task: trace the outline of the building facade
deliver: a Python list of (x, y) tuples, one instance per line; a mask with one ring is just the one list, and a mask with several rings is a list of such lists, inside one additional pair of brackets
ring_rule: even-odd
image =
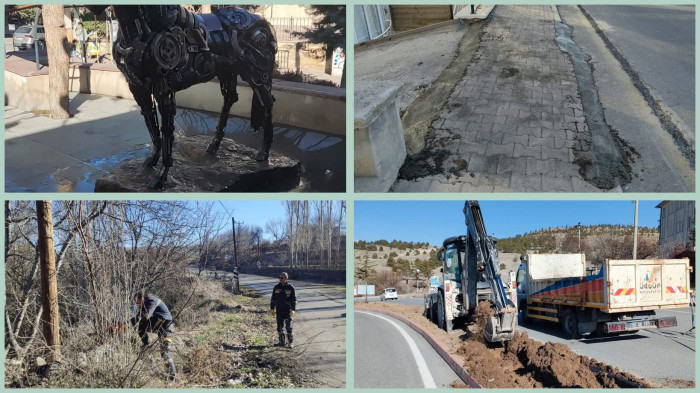
[(695, 201), (663, 201), (656, 207), (660, 209), (659, 236), (659, 255), (663, 258), (668, 257), (682, 250), (695, 248), (693, 242), (695, 222)]

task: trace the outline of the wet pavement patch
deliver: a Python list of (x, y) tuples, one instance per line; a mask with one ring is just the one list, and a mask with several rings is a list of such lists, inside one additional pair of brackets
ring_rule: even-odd
[(516, 76), (519, 72), (519, 70), (515, 68), (509, 67), (502, 69), (499, 75), (499, 77), (504, 78), (508, 78)]
[(559, 22), (555, 22), (556, 41), (560, 49), (569, 55), (575, 73), (583, 111), (581, 115), (585, 114), (585, 122), (576, 122), (575, 127), (575, 141), (573, 149), (575, 157), (574, 163), (579, 166), (579, 174), (587, 181), (601, 189), (610, 189), (629, 183), (631, 179), (631, 164), (632, 154), (621, 154), (619, 139), (614, 137), (611, 129), (605, 120), (602, 104), (599, 99), (588, 57), (576, 44), (571, 37), (571, 28), (567, 25)]

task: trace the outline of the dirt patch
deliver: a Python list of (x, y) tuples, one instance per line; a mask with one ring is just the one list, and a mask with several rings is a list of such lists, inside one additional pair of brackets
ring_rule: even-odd
[(494, 312), (488, 303), (482, 302), (477, 308), (474, 324), (468, 327), (468, 331), (461, 330), (449, 333), (439, 329), (424, 317), (422, 307), (398, 304), (362, 303), (355, 303), (356, 309), (383, 310), (396, 312), (432, 334), (454, 354), (464, 359), (463, 367), (479, 384), (486, 388), (602, 388), (653, 387), (649, 382), (594, 359), (576, 354), (567, 345), (548, 342), (544, 344), (529, 338), (528, 333), (517, 333), (513, 340), (502, 346), (486, 345), (483, 341), (483, 331), (489, 316)]
[(403, 125), (408, 156), (413, 156), (426, 149), (426, 140), (432, 128), (433, 121), (438, 119), (441, 112), (446, 105), (453, 91), (466, 73), (468, 64), (470, 64), (478, 46), (485, 21), (471, 21), (467, 28), (467, 32), (462, 38), (451, 62), (431, 85), (420, 94), (407, 108), (401, 120)]
[(475, 317), (474, 325), (469, 328), (474, 334), (470, 337), (474, 340), (485, 342), (485, 331), (488, 321), (491, 316), (495, 315), (495, 310), (491, 306), (489, 302), (483, 301), (477, 305), (474, 313)]

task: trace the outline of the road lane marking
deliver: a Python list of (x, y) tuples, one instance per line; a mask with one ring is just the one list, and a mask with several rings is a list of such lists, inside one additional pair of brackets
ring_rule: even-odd
[(416, 343), (402, 327), (393, 321), (382, 316), (362, 311), (354, 311), (373, 316), (384, 320), (396, 328), (407, 342), (418, 368), (423, 384), (425, 388), (437, 388), (436, 384), (432, 376), (425, 360)]

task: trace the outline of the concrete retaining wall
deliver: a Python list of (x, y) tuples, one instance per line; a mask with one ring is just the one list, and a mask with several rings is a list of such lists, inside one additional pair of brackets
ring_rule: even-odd
[[(325, 132), (337, 135), (345, 135), (345, 89), (276, 80), (273, 84), (273, 93), (276, 99), (273, 111), (275, 123)], [(72, 92), (102, 95), (133, 99), (123, 75), (112, 65), (91, 64), (71, 67), (69, 77), (69, 87)], [(29, 111), (48, 111), (48, 75), (44, 72), (24, 76), (5, 70), (5, 97), (7, 104)], [(222, 100), (218, 81), (211, 81), (206, 83), (193, 86), (176, 94), (177, 106), (213, 112), (220, 112)], [(238, 88), (239, 100), (232, 108), (230, 114), (249, 118), (253, 93), (247, 84), (239, 79)]]
[(49, 106), (48, 97), (48, 88), (49, 78), (48, 74), (26, 77), (6, 71), (5, 70), (4, 84), (6, 105), (13, 106), (28, 111), (35, 111), (48, 110)]
[(403, 128), (396, 103), (396, 99), (403, 88), (401, 83), (381, 81), (368, 82), (364, 81), (355, 83), (354, 154), (355, 192), (387, 192), (396, 179), (400, 168), (403, 164), (406, 156), (406, 147)]

